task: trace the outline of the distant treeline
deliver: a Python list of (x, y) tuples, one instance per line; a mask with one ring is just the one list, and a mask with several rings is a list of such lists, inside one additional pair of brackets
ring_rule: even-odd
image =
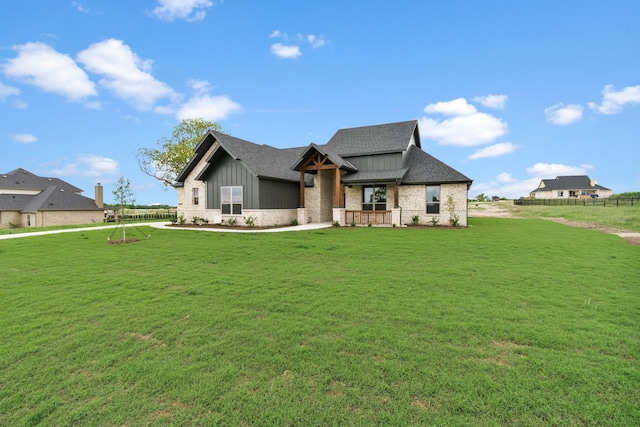
[[(163, 209), (175, 209), (176, 207), (177, 206), (165, 205), (145, 205), (131, 204), (127, 204), (123, 206), (126, 209), (156, 209), (154, 210)], [(107, 204), (107, 208), (113, 209), (116, 208), (120, 209), (120, 205), (116, 206)]]

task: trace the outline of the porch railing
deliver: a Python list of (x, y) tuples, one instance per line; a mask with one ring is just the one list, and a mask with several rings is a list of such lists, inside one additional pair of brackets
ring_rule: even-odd
[(360, 225), (377, 224), (392, 224), (392, 211), (388, 210), (345, 210), (345, 224), (349, 225), (352, 224)]

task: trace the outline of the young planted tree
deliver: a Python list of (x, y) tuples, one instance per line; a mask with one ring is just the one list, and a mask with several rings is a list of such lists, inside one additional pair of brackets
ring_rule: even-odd
[(185, 119), (175, 126), (170, 137), (163, 137), (157, 141), (158, 148), (139, 148), (136, 154), (136, 158), (141, 171), (146, 174), (155, 178), (166, 188), (172, 185), (179, 174), (194, 154), (194, 149), (203, 136), (210, 130), (226, 133), (219, 124), (198, 118), (199, 119)]
[(124, 224), (124, 210), (126, 206), (135, 204), (135, 195), (133, 192), (129, 179), (125, 179), (124, 177), (120, 177), (116, 183), (115, 188), (112, 192), (114, 196), (114, 205), (117, 209), (117, 216), (123, 231), (123, 241), (126, 241), (126, 228)]

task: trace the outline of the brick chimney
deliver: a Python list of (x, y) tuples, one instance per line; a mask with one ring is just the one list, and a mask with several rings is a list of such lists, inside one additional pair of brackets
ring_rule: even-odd
[(104, 208), (103, 193), (103, 189), (102, 184), (98, 183), (95, 187), (95, 204), (96, 204), (98, 208)]

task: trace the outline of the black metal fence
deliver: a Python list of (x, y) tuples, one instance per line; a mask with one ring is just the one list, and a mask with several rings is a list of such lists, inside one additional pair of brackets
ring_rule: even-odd
[(531, 206), (596, 206), (609, 207), (632, 206), (640, 206), (640, 198), (635, 197), (629, 198), (601, 198), (572, 198), (566, 199), (562, 198), (554, 199), (528, 199), (523, 198), (514, 200), (514, 205)]

